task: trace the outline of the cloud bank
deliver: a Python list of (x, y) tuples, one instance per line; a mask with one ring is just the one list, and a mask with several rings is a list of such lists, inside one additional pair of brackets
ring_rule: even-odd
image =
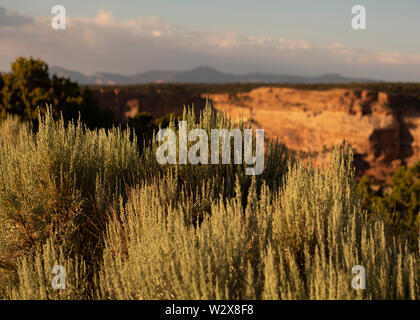
[(33, 25), (35, 20), (31, 17), (26, 16), (15, 12), (6, 12), (5, 8), (0, 7), (0, 27), (7, 26), (14, 26), (29, 25)]
[(158, 17), (141, 17), (131, 20), (117, 20), (111, 12), (101, 9), (96, 16), (91, 18), (67, 17), (67, 30), (54, 30), (51, 26), (51, 18), (31, 17), (9, 12), (0, 7), (0, 70), (8, 70), (10, 62), (18, 56), (31, 56), (43, 58), (51, 65), (56, 65), (86, 73), (101, 71), (129, 74), (150, 70), (159, 69), (181, 70), (203, 65), (210, 65), (227, 72), (253, 72), (257, 71), (311, 76), (329, 72), (339, 72), (347, 76), (375, 78), (390, 80), (420, 81), (420, 54), (382, 51), (372, 52), (350, 47), (340, 43), (323, 46), (300, 39), (288, 39), (287, 36), (281, 37), (247, 35), (234, 32), (200, 32), (188, 30), (180, 26), (173, 26)]

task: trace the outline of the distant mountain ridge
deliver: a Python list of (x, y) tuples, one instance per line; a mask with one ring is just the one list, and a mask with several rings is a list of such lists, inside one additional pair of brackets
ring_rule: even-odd
[(276, 83), (338, 83), (361, 82), (379, 82), (378, 80), (357, 78), (348, 78), (336, 73), (329, 73), (314, 77), (297, 76), (280, 74), (260, 73), (233, 74), (221, 72), (212, 67), (206, 66), (202, 66), (190, 70), (182, 71), (162, 71), (154, 70), (132, 75), (125, 75), (110, 73), (99, 72), (92, 75), (86, 75), (80, 72), (65, 69), (61, 67), (50, 67), (50, 73), (62, 77), (67, 77), (81, 84), (114, 84), (118, 85), (129, 84), (160, 83), (226, 83), (241, 82)]

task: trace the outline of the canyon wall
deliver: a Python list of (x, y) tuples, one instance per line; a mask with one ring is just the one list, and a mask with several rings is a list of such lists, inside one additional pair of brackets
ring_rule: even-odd
[(311, 156), (316, 163), (327, 156), (334, 145), (342, 144), (346, 139), (355, 149), (356, 167), (360, 173), (367, 173), (381, 180), (385, 179), (401, 164), (409, 165), (420, 159), (420, 106), (416, 100), (409, 97), (398, 95), (392, 95), (382, 92), (342, 89), (336, 89), (323, 91), (268, 87), (261, 87), (248, 92), (239, 94), (233, 98), (226, 94), (217, 94), (209, 95), (214, 108), (219, 109), (229, 114), (234, 118), (242, 117), (246, 120), (250, 120), (254, 128), (263, 128), (267, 137), (277, 138), (290, 149), (296, 151), (302, 155)]
[(136, 92), (135, 87), (130, 89), (98, 90), (95, 94), (103, 107), (113, 109), (118, 117), (124, 121), (139, 112), (149, 112), (156, 118), (169, 113), (181, 114), (184, 104), (194, 104), (196, 110), (203, 108), (207, 97), (214, 108), (224, 111), (234, 119), (241, 117), (251, 122), (254, 128), (264, 128), (266, 138), (276, 138), (290, 149), (296, 151), (300, 156), (312, 158), (315, 163), (329, 156), (332, 146), (340, 144), (347, 140), (355, 149), (355, 160), (358, 173), (367, 173), (381, 180), (385, 179), (401, 164), (410, 165), (420, 159), (420, 105), (417, 99), (406, 96), (365, 90), (333, 89), (324, 91), (269, 87), (260, 87), (251, 91), (234, 94), (223, 93), (219, 94), (195, 94), (190, 96), (180, 93), (157, 90), (149, 93)]

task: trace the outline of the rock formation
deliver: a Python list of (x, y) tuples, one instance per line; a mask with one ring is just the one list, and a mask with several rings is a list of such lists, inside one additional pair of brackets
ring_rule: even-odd
[(209, 95), (214, 107), (228, 113), (234, 118), (242, 117), (246, 120), (252, 120), (253, 127), (265, 129), (266, 137), (277, 138), (289, 148), (298, 152), (312, 157), (316, 162), (324, 158), (334, 145), (340, 144), (347, 140), (355, 149), (356, 166), (359, 172), (370, 174), (381, 180), (385, 179), (398, 165), (405, 164), (409, 165), (420, 159), (420, 106), (415, 99), (407, 97), (378, 92), (343, 89), (336, 89), (323, 91), (268, 87), (261, 87), (248, 92), (238, 94), (233, 98), (226, 94), (215, 94)]
[(95, 94), (103, 107), (113, 109), (118, 117), (123, 121), (139, 112), (147, 112), (157, 118), (169, 113), (182, 114), (183, 106), (194, 104), (196, 110), (203, 107), (208, 97), (213, 107), (227, 113), (233, 118), (243, 117), (245, 121), (250, 119), (253, 127), (265, 129), (265, 136), (269, 138), (277, 138), (289, 148), (304, 156), (309, 156), (317, 162), (326, 157), (333, 146), (348, 141), (355, 149), (356, 166), (359, 174), (367, 173), (381, 180), (385, 179), (401, 164), (409, 165), (420, 159), (420, 104), (418, 100), (406, 95), (399, 95), (365, 90), (333, 89), (324, 91), (269, 87), (260, 87), (249, 92), (244, 92), (234, 95), (225, 93), (219, 94), (195, 94), (191, 96), (167, 90), (163, 92), (158, 89), (138, 92), (135, 86), (117, 89), (96, 90)]

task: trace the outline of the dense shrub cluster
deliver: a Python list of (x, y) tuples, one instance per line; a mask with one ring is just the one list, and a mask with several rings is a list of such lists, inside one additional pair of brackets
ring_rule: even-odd
[(0, 261), (5, 267), (1, 270), (0, 279), (4, 274), (8, 279), (16, 270), (15, 263), (18, 259), (31, 253), (52, 236), (56, 236), (66, 254), (77, 254), (83, 256), (92, 263), (100, 249), (101, 232), (106, 222), (106, 209), (114, 194), (123, 194), (123, 185), (139, 176), (139, 153), (136, 140), (130, 140), (130, 135), (128, 131), (123, 132), (119, 129), (103, 130), (89, 130), (81, 124), (76, 125), (72, 123), (65, 125), (63, 118), (56, 123), (49, 108), (43, 116), (39, 115), (39, 125), (36, 133), (31, 132), (29, 124), (17, 122), (16, 118), (8, 118), (2, 123), (0, 145)]
[[(157, 142), (148, 143), (141, 155), (129, 129), (91, 130), (80, 124), (67, 123), (62, 119), (55, 122), (49, 110), (39, 118), (39, 130), (34, 134), (29, 125), (8, 117), (0, 126), (0, 293), (3, 298), (24, 299), (360, 299), (420, 299), (420, 261), (419, 236), (412, 240), (395, 238), (390, 232), (386, 221), (379, 216), (371, 217), (363, 210), (354, 175), (352, 150), (347, 146), (337, 147), (333, 152), (332, 161), (316, 168), (292, 159), (283, 147), (274, 142), (267, 147), (264, 174), (257, 176), (245, 176), (243, 165), (158, 165), (155, 156)], [(213, 128), (244, 128), (243, 122), (236, 124), (208, 107), (197, 117), (192, 110), (186, 110), (182, 118), (188, 121), (189, 129), (201, 128), (209, 132)], [(63, 291), (51, 289), (51, 267), (57, 264), (65, 266), (67, 273), (67, 288)], [(367, 274), (367, 290), (356, 290), (351, 287), (353, 265), (365, 266)], [(177, 132), (176, 122), (173, 118), (168, 126)]]

